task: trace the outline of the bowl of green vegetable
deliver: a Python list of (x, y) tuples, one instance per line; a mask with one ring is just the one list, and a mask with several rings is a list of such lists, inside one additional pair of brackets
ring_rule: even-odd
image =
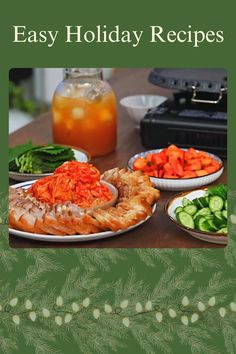
[(167, 201), (165, 207), (165, 211), (172, 222), (174, 222), (178, 227), (187, 232), (192, 236), (201, 240), (213, 243), (222, 244), (227, 244), (227, 187), (224, 183), (213, 187), (199, 189), (189, 192), (183, 192), (176, 195)]
[(9, 177), (14, 180), (21, 181), (28, 181), (38, 179), (52, 174), (56, 168), (66, 161), (76, 160), (82, 162), (87, 162), (91, 159), (89, 153), (83, 150), (72, 147), (55, 144), (49, 144), (41, 146), (37, 145), (33, 145), (31, 141), (27, 142), (27, 143), (18, 145), (14, 147), (9, 148)]

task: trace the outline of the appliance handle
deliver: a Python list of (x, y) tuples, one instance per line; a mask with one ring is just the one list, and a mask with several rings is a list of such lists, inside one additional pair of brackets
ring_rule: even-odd
[(193, 85), (192, 87), (193, 93), (191, 100), (191, 102), (196, 103), (204, 103), (213, 104), (217, 104), (222, 100), (223, 94), (223, 93), (227, 91), (227, 88), (221, 88), (220, 91), (219, 96), (217, 100), (208, 100), (200, 99), (196, 98), (197, 94), (196, 86)]

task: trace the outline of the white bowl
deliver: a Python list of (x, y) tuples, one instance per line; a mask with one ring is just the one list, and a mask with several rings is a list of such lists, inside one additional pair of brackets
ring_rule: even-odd
[[(112, 199), (106, 202), (104, 202), (100, 204), (86, 209), (97, 209), (102, 208), (100, 209), (105, 209), (112, 206), (116, 204), (118, 197), (118, 191), (116, 187), (110, 183), (107, 182), (103, 180), (100, 180), (101, 183), (107, 187), (110, 191), (112, 195)], [(30, 180), (20, 183), (15, 184), (9, 187), (12, 188), (16, 188), (14, 189), (22, 188), (25, 190), (29, 189), (36, 181), (37, 183), (37, 179), (33, 180)]]
[(125, 107), (129, 115), (134, 122), (137, 127), (139, 127), (141, 119), (142, 119), (150, 108), (153, 108), (158, 106), (168, 99), (167, 98), (163, 96), (155, 95), (146, 95), (142, 94), (144, 95), (139, 95), (129, 96), (125, 97), (120, 100), (120, 104)]
[[(161, 190), (172, 191), (182, 191), (189, 190), (207, 185), (211, 184), (219, 178), (223, 172), (224, 168), (223, 165), (223, 161), (217, 156), (210, 153), (206, 153), (220, 163), (222, 167), (217, 171), (213, 173), (201, 177), (187, 178), (164, 178), (150, 177), (151, 180), (154, 186)], [(133, 170), (133, 165), (135, 160), (140, 157), (145, 157), (147, 154), (160, 152), (163, 149), (154, 149), (156, 150), (151, 150), (140, 153), (135, 155), (129, 159), (128, 164), (129, 169)], [(187, 150), (186, 148), (182, 150)]]
[(168, 200), (165, 206), (165, 211), (169, 217), (171, 221), (175, 223), (178, 227), (190, 234), (192, 236), (198, 239), (209, 242), (213, 243), (222, 244), (227, 244), (227, 236), (226, 234), (210, 232), (206, 232), (195, 229), (193, 229), (186, 227), (182, 225), (176, 220), (175, 211), (177, 207), (182, 206), (183, 198), (187, 198), (187, 199), (191, 200), (202, 197), (206, 194), (207, 188), (203, 188), (203, 189), (196, 190), (189, 192), (180, 193), (177, 195)]

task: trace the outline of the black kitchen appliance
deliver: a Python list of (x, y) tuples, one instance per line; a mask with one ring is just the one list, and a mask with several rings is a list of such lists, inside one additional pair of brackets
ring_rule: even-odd
[(222, 69), (153, 69), (150, 74), (148, 79), (152, 83), (159, 86), (176, 90), (173, 94), (171, 98), (156, 108), (149, 110), (141, 122), (141, 135), (142, 143), (146, 149), (151, 149), (165, 147), (171, 144), (175, 144), (181, 147), (192, 147), (214, 153), (222, 157), (227, 157), (227, 75), (226, 70)]

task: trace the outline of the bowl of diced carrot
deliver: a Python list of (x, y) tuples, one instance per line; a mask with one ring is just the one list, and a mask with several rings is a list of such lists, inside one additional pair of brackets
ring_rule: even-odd
[(210, 184), (217, 180), (223, 172), (223, 161), (216, 155), (203, 151), (192, 148), (179, 148), (175, 145), (171, 145), (166, 148), (146, 151), (135, 155), (128, 160), (128, 168), (132, 170), (140, 170), (149, 176), (153, 184), (159, 189), (176, 191), (189, 190), (198, 187)]

